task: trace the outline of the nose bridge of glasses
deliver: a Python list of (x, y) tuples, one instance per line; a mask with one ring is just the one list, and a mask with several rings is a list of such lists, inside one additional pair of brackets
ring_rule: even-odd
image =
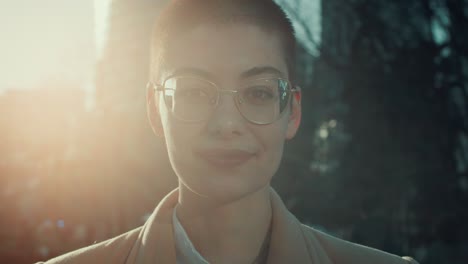
[(221, 94), (225, 93), (229, 93), (234, 95), (238, 93), (238, 91), (236, 90), (220, 89), (218, 89), (218, 92)]
[(222, 96), (223, 94), (230, 95), (232, 96), (234, 101), (236, 105), (236, 108), (238, 103), (242, 103), (238, 95), (239, 95), (239, 91), (238, 90), (224, 89), (218, 89), (218, 106), (221, 102), (219, 101), (222, 101)]

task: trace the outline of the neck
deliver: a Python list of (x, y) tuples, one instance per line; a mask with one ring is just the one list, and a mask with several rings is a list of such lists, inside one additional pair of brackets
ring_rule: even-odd
[(195, 247), (208, 262), (215, 263), (251, 263), (258, 255), (270, 226), (272, 214), (270, 196), (270, 187), (266, 186), (252, 193), (234, 201), (220, 203), (213, 199), (202, 197), (192, 192), (182, 184), (179, 185), (179, 203), (177, 209), (177, 215), (180, 221)]

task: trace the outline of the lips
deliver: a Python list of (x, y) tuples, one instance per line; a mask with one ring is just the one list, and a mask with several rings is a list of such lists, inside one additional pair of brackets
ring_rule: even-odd
[(239, 166), (243, 164), (252, 158), (254, 154), (248, 151), (233, 149), (207, 149), (209, 150), (204, 150), (197, 152), (198, 156), (199, 156), (208, 163), (214, 166), (224, 168), (235, 167)]

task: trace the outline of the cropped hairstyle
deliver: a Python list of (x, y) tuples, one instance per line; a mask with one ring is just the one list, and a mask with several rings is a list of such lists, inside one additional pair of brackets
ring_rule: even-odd
[(295, 47), (296, 43), (294, 30), (291, 22), (283, 10), (272, 0), (171, 0), (169, 4), (163, 9), (155, 23), (152, 34), (151, 41), (151, 46), (150, 77), (152, 82), (159, 82), (167, 56), (168, 51), (175, 37), (196, 27), (202, 25), (217, 25), (242, 23), (252, 25), (256, 25), (268, 33), (277, 34), (281, 41), (286, 62), (290, 81), (294, 84)]

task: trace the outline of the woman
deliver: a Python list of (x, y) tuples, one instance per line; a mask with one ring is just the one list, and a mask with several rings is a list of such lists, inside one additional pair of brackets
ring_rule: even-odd
[(225, 0), (177, 0), (171, 2), (159, 17), (152, 37), (151, 78), (147, 92), (148, 117), (155, 133), (164, 138), (172, 166), (179, 179), (179, 187), (164, 198), (144, 226), (102, 243), (61, 256), (46, 263), (417, 263), (412, 260), (337, 239), (301, 224), (286, 208), (280, 198), (270, 186), (271, 179), (278, 169), (282, 157), (284, 142), (294, 137), (301, 120), (301, 90), (294, 85), (295, 41), (293, 29), (285, 14), (272, 0)]

